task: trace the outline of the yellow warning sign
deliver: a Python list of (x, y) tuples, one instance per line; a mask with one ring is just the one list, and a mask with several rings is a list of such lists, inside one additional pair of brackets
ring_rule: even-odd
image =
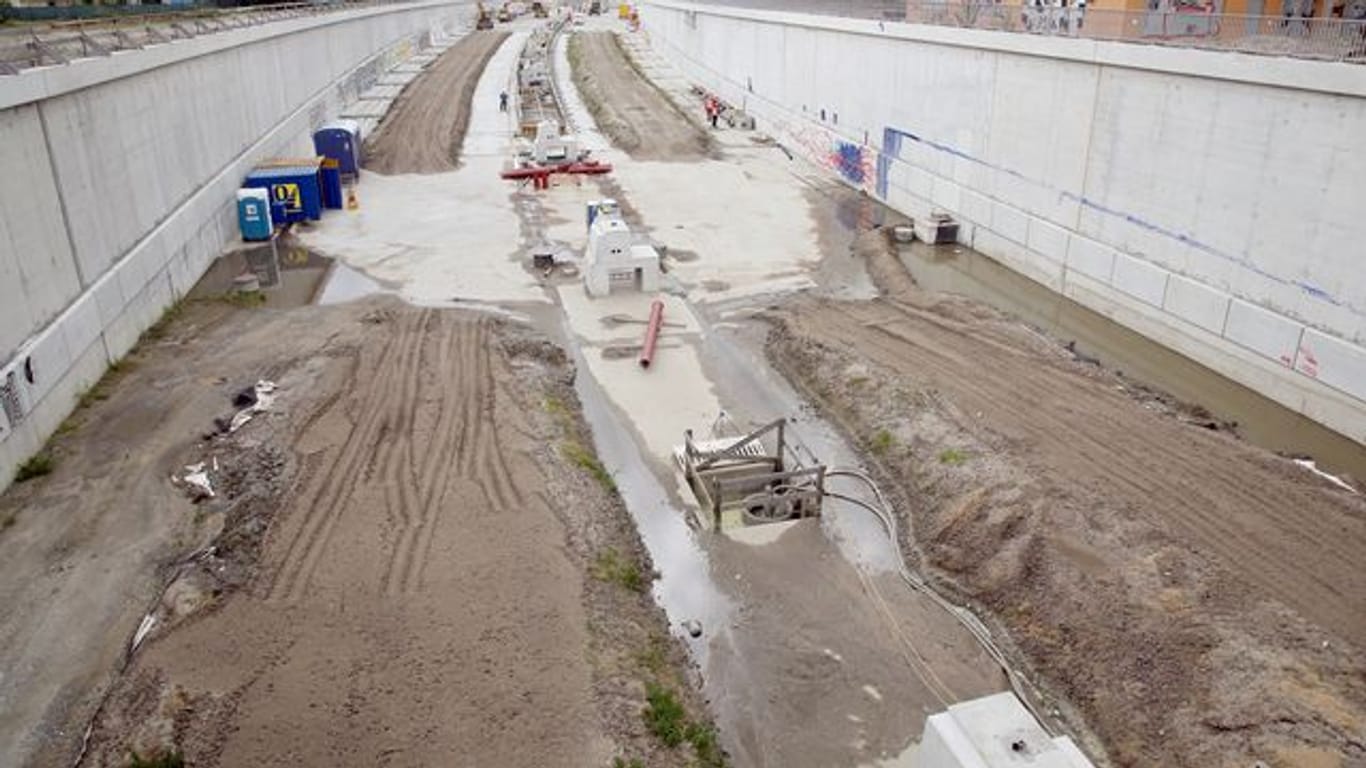
[(278, 202), (284, 203), (286, 212), (298, 212), (302, 210), (301, 194), (299, 185), (295, 183), (280, 183), (272, 186), (272, 192), (274, 199)]

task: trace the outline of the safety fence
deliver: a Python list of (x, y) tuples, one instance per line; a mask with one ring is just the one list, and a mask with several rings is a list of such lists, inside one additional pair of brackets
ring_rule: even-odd
[(0, 28), (0, 75), (14, 75), (25, 69), (42, 66), (67, 64), (74, 59), (109, 55), (116, 51), (131, 50), (228, 30), (239, 29), (277, 21), (375, 6), (407, 2), (411, 0), (346, 0), (342, 2), (297, 2), (229, 8), (196, 7), (171, 11), (159, 9), (155, 12), (69, 21), (19, 24)]
[[(1157, 8), (1132, 10), (1089, 8), (1072, 0), (1049, 0), (1021, 2), (905, 0), (718, 0), (718, 5), (878, 20), (885, 24), (910, 23), (1029, 34), (1225, 50), (1336, 61), (1366, 63), (1366, 1), (1348, 1), (1343, 11), (1346, 17), (1311, 17), (1303, 15), (1242, 15), (1217, 12), (1211, 7), (1174, 3), (1169, 0), (1152, 0)], [(1286, 3), (1295, 12), (1308, 9)]]

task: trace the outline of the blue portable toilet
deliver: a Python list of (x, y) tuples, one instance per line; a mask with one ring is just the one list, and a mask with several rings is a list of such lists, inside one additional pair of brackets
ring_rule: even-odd
[(340, 171), (338, 161), (328, 158), (321, 161), (320, 172), (323, 208), (339, 210), (344, 207), (343, 196), (342, 175)]
[(268, 190), (274, 223), (279, 225), (308, 220), (319, 220), (322, 213), (321, 171), (319, 159), (269, 163), (250, 172), (242, 184), (247, 188), (262, 188)]
[(245, 241), (262, 241), (269, 240), (273, 232), (273, 227), (269, 192), (265, 189), (255, 188), (251, 189), (239, 189), (236, 195), (239, 225), (242, 237)]
[(337, 161), (342, 175), (352, 177), (356, 176), (361, 165), (361, 157), (362, 139), (358, 122), (353, 120), (337, 120), (324, 125), (315, 132), (313, 137), (316, 154)]

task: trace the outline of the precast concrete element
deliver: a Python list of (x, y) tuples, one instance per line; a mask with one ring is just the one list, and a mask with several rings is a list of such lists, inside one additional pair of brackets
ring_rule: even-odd
[(170, 305), (187, 293), (225, 243), (237, 238), (234, 193), (253, 164), (270, 156), (312, 156), (311, 132), (375, 82), (391, 66), (412, 56), (438, 30), (454, 26), (467, 4), (442, 1), (377, 6), (218, 33), (0, 77), (0, 240), (0, 386), (10, 395), (0, 439), (0, 489), (7, 485), (17, 464), (36, 452), (111, 361), (121, 358)]
[(1362, 258), (1366, 221), (1360, 210), (1366, 187), (1366, 68), (1337, 63), (796, 14), (647, 0), (640, 16), (654, 46), (692, 79), (759, 119), (759, 127), (789, 150), (827, 167), (845, 181), (915, 218), (946, 211), (960, 222), (959, 242), (1359, 442), (1366, 442), (1366, 281)]
[(1012, 692), (1004, 692), (951, 705), (946, 711), (928, 716), (914, 764), (919, 768), (1011, 768), (1026, 766), (1033, 768), (1094, 768), (1092, 764), (1068, 737), (1051, 737)]

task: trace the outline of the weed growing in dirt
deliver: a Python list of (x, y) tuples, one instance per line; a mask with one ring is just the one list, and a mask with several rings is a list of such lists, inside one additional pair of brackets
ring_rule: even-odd
[(168, 307), (157, 321), (143, 333), (140, 341), (151, 340), (159, 340), (165, 337), (171, 324), (184, 313), (185, 300), (181, 299)]
[(97, 402), (105, 401), (109, 396), (109, 392), (98, 383), (92, 386), (81, 393), (78, 399), (77, 409), (84, 409), (92, 406)]
[(549, 414), (557, 419), (564, 419), (569, 417), (570, 412), (566, 404), (560, 398), (553, 396), (547, 396), (543, 401), (543, 409)]
[(221, 300), (226, 303), (233, 306), (246, 309), (259, 307), (264, 305), (268, 299), (262, 291), (233, 291), (222, 296)]
[(43, 451), (32, 456), (19, 466), (15, 478), (15, 482), (24, 482), (32, 479), (50, 474), (55, 469), (55, 460), (50, 453)]
[(605, 582), (613, 583), (633, 592), (639, 592), (643, 591), (647, 583), (638, 565), (625, 559), (614, 549), (609, 549), (599, 554), (589, 569), (593, 577)]
[(699, 765), (703, 768), (723, 768), (726, 764), (724, 754), (719, 745), (715, 729), (710, 726), (696, 723), (690, 723), (686, 730), (685, 738), (692, 746)]
[(667, 746), (673, 748), (685, 743), (691, 745), (698, 764), (704, 768), (724, 768), (726, 764), (725, 756), (718, 743), (716, 732), (711, 726), (691, 721), (688, 717), (685, 709), (674, 692), (665, 686), (655, 683), (647, 683), (647, 706), (642, 714), (649, 730)]
[(81, 425), (82, 421), (73, 414), (64, 419), (58, 427), (53, 436), (61, 437), (73, 433)]
[(872, 451), (875, 455), (882, 456), (890, 452), (896, 445), (896, 438), (891, 432), (885, 429), (881, 429), (874, 434), (870, 442)]
[(938, 459), (940, 463), (951, 466), (958, 466), (966, 462), (970, 455), (968, 452), (953, 448), (949, 448), (940, 452)]
[(634, 758), (628, 761), (622, 758), (618, 757), (613, 759), (612, 768), (645, 768), (644, 762), (638, 758)]
[(645, 722), (650, 731), (666, 745), (671, 748), (676, 747), (684, 741), (688, 725), (686, 710), (673, 691), (657, 683), (647, 683), (647, 706), (643, 712)]
[[(116, 382), (135, 368), (137, 364), (135, 360), (125, 357), (108, 365), (104, 373), (98, 381), (80, 394), (77, 406), (78, 410), (90, 407), (97, 402), (101, 402), (109, 398), (111, 389)], [(79, 423), (74, 424), (68, 429), (67, 422), (59, 428), (59, 433), (63, 430), (74, 429)]]
[(614, 479), (593, 453), (577, 442), (570, 440), (565, 440), (560, 447), (563, 454), (569, 461), (583, 469), (587, 470), (604, 489), (613, 493), (617, 491)]
[(169, 752), (164, 752), (152, 757), (141, 757), (135, 752), (130, 754), (130, 759), (124, 768), (184, 768), (185, 762), (182, 754), (176, 750)]

